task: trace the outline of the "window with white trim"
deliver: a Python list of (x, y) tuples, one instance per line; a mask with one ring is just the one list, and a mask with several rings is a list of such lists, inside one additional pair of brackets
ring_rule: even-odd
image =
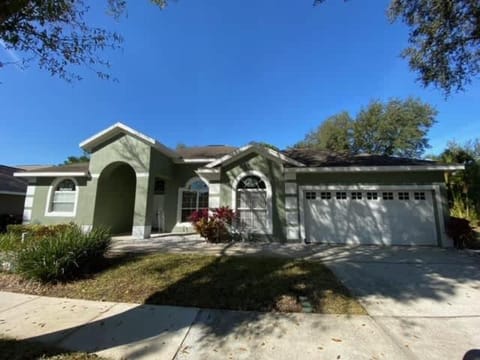
[(306, 199), (309, 200), (315, 200), (316, 198), (316, 192), (312, 191), (307, 191), (305, 194)]
[(268, 227), (267, 212), (267, 190), (265, 182), (260, 177), (253, 175), (248, 175), (241, 179), (238, 184), (236, 190), (236, 210), (239, 217), (240, 225), (251, 231), (258, 232), (266, 232)]
[(77, 196), (77, 186), (75, 182), (71, 179), (63, 179), (55, 185), (51, 194), (49, 202), (48, 213), (60, 213), (63, 215), (74, 215)]
[(425, 193), (426, 192), (414, 192), (414, 199), (417, 200), (426, 200)]
[(352, 192), (351, 195), (351, 199), (354, 200), (361, 200), (362, 198), (362, 193), (360, 192)]
[(332, 199), (331, 198), (331, 193), (329, 192), (321, 192), (320, 195), (321, 199), (328, 200)]
[(385, 200), (392, 200), (394, 199), (393, 192), (383, 192), (382, 195), (382, 199)]
[(336, 199), (339, 200), (346, 200), (347, 198), (347, 193), (345, 192), (336, 192)]
[(199, 178), (195, 178), (190, 180), (185, 188), (181, 190), (181, 203), (180, 222), (188, 222), (190, 217), (192, 213), (198, 210), (208, 210), (208, 205), (209, 189), (207, 185)]
[(367, 192), (367, 200), (378, 200), (378, 193), (376, 192)]
[(409, 200), (409, 192), (399, 192), (398, 195), (398, 199), (401, 200)]

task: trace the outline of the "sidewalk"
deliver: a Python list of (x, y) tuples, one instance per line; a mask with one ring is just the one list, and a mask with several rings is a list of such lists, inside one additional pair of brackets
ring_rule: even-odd
[(53, 344), (69, 350), (92, 352), (111, 359), (219, 359), (336, 359), (416, 359), (404, 344), (397, 344), (370, 316), (356, 316), (308, 314), (285, 314), (227, 311), (165, 306), (157, 306), (52, 298), (0, 292), (0, 334), (4, 336)]

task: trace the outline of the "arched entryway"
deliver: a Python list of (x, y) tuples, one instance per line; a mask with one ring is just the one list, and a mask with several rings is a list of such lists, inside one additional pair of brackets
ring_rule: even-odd
[(94, 226), (102, 226), (110, 228), (112, 234), (120, 234), (131, 233), (132, 229), (134, 213), (136, 184), (136, 174), (133, 168), (128, 164), (121, 162), (116, 162), (109, 165), (102, 171), (98, 180), (94, 216)]

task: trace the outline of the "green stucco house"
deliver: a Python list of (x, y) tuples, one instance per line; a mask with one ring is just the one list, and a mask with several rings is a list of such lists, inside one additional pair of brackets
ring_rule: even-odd
[(82, 142), (79, 147), (91, 154), (89, 163), (43, 168), (14, 174), (28, 180), (23, 222), (47, 224), (75, 222), (86, 231), (96, 226), (107, 226), (116, 234), (130, 234), (137, 239), (147, 239), (154, 233), (180, 233), (193, 231), (188, 219), (192, 211), (227, 206), (237, 211), (242, 225), (248, 232), (273, 241), (310, 242), (346, 244), (419, 245), (449, 246), (450, 242), (445, 233), (445, 220), (448, 215), (444, 177), (445, 172), (463, 169), (462, 165), (444, 165), (430, 161), (371, 155), (342, 156), (306, 149), (294, 149), (280, 152), (260, 145), (249, 145), (244, 147), (212, 146), (186, 148), (172, 150), (156, 140), (118, 122)]

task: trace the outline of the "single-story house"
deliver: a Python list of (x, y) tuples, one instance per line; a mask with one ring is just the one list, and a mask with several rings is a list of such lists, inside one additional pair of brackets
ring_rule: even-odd
[(26, 222), (48, 224), (70, 222), (78, 223), (85, 231), (100, 225), (109, 227), (114, 234), (131, 233), (134, 237), (148, 239), (152, 232), (191, 232), (192, 228), (188, 220), (193, 211), (228, 206), (236, 211), (243, 226), (249, 233), (277, 241), (348, 244), (419, 245), (449, 246), (450, 242), (445, 233), (445, 223), (448, 213), (444, 173), (463, 169), (463, 165), (447, 165), (424, 160), (368, 155), (343, 156), (305, 149), (279, 151), (260, 145), (249, 145), (239, 148), (217, 145), (198, 147), (188, 147), (172, 150), (156, 140), (121, 123), (117, 123), (80, 143), (80, 147), (90, 154), (90, 162), (37, 169), (15, 174), (29, 181), (24, 218)]
[(18, 177), (14, 177), (14, 173), (23, 170), (18, 168), (2, 165), (0, 165), (0, 222), (0, 226), (4, 227), (3, 221), (7, 221), (6, 216), (12, 216), (15, 218), (21, 217), (24, 210), (24, 205), (27, 186), (27, 180)]

